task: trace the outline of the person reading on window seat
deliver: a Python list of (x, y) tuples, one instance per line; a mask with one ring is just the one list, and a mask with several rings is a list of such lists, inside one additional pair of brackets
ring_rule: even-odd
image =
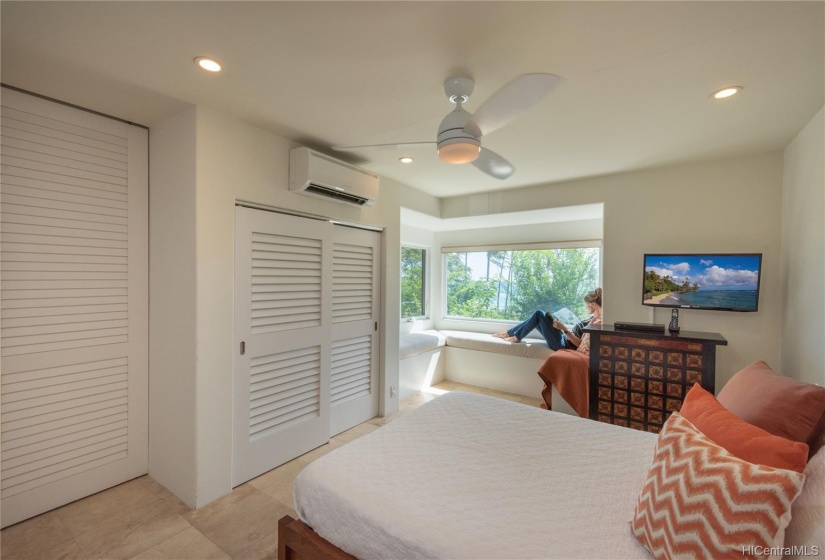
[(519, 342), (535, 329), (539, 331), (547, 342), (549, 348), (553, 350), (568, 349), (580, 349), (584, 343), (586, 347), (582, 352), (589, 353), (589, 335), (583, 333), (584, 326), (601, 324), (602, 306), (602, 288), (597, 288), (583, 297), (590, 318), (580, 322), (574, 326), (572, 330), (559, 321), (553, 319), (551, 314), (540, 310), (536, 311), (530, 318), (506, 331), (492, 335), (505, 341), (515, 343)]
[[(589, 367), (590, 333), (583, 333), (579, 339), (578, 348), (574, 350), (563, 348), (549, 356), (539, 370), (538, 375), (545, 384), (541, 394), (545, 402), (542, 408), (552, 409), (552, 389), (554, 385), (562, 397), (580, 417), (585, 418), (589, 417)], [(600, 325), (602, 321), (601, 294), (601, 289), (598, 288), (584, 297), (592, 316), (587, 324), (591, 326)]]

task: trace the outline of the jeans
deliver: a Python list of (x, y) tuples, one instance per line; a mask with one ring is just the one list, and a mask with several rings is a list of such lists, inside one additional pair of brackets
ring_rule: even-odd
[(564, 334), (558, 329), (554, 327), (552, 319), (542, 311), (538, 310), (529, 318), (525, 321), (507, 331), (508, 335), (513, 336), (521, 340), (525, 338), (531, 331), (535, 329), (539, 331), (546, 341), (550, 349), (554, 350), (558, 350), (566, 347), (566, 342)]

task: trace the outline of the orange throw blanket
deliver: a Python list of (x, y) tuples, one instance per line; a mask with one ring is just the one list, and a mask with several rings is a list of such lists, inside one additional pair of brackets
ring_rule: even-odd
[(589, 418), (589, 355), (581, 353), (576, 350), (563, 349), (555, 352), (547, 358), (538, 373), (547, 386), (541, 393), (548, 407), (552, 409), (551, 396), (551, 387), (555, 386), (558, 392), (580, 417)]

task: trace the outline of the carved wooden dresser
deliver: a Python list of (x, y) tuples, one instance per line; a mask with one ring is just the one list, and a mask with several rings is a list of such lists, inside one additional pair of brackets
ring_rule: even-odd
[(697, 382), (710, 393), (715, 395), (715, 358), (717, 345), (726, 346), (728, 341), (719, 333), (711, 333), (682, 331), (678, 334), (663, 334), (615, 329), (611, 324), (584, 328), (591, 338), (589, 385), (589, 407), (591, 419), (657, 433), (671, 412), (679, 410), (687, 391)]

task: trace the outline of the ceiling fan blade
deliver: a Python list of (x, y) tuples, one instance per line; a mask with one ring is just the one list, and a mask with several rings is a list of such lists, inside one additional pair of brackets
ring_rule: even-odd
[(478, 158), (471, 164), (483, 172), (499, 179), (506, 179), (514, 173), (515, 169), (509, 162), (499, 155), (488, 149), (482, 147)]
[(370, 149), (381, 150), (405, 149), (426, 147), (431, 146), (435, 146), (437, 142), (414, 142), (412, 143), (384, 144), (368, 145), (340, 146), (332, 146), (331, 149), (338, 151), (354, 151)]
[(494, 94), (475, 111), (465, 128), (469, 132), (479, 137), (490, 133), (517, 119), (543, 99), (561, 83), (562, 78), (553, 74), (535, 73), (521, 75), (503, 87)]

